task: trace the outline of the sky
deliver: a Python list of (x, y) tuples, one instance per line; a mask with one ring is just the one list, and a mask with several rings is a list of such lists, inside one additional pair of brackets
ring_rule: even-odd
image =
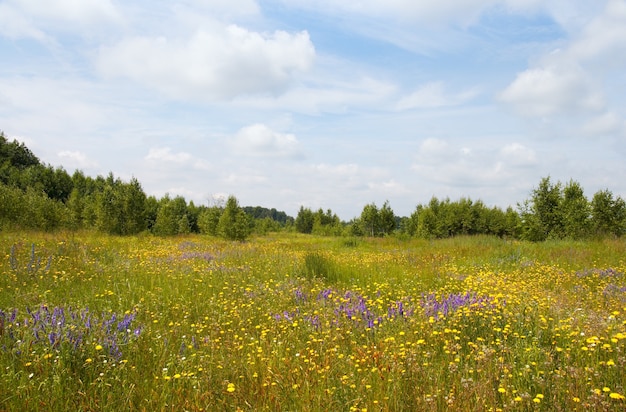
[(24, 142), (44, 163), (93, 176), (113, 174), (126, 181), (137, 177), (148, 196), (182, 196), (198, 205), (211, 205), (224, 196), (235, 195), (242, 206), (264, 206), (296, 215), (300, 207), (330, 209), (345, 221), (360, 215), (365, 204), (389, 202), (396, 215), (407, 216), (434, 197), (455, 200), (465, 197), (503, 208), (523, 202), (544, 176), (566, 184), (571, 178), (581, 184), (588, 198), (603, 188), (626, 199), (626, 0), (359, 0), (45, 0), (0, 0), (0, 127), (9, 139)]

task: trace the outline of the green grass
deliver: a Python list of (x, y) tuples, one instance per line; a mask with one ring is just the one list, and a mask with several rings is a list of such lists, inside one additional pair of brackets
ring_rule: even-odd
[(54, 234), (2, 232), (0, 240), (0, 411), (48, 410), (198, 410), (291, 411), (520, 410), (624, 410), (626, 351), (626, 241), (524, 243), (488, 237), (463, 237), (439, 241), (320, 237), (277, 233), (238, 244), (208, 237), (112, 237), (88, 233), (60, 233)]

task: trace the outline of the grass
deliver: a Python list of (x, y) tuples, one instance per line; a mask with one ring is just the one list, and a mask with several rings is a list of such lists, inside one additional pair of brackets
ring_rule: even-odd
[(0, 411), (64, 410), (387, 411), (424, 410), (523, 411), (624, 410), (626, 390), (626, 266), (625, 241), (527, 243), (487, 237), (467, 237), (439, 241), (384, 239), (341, 239), (276, 233), (238, 244), (201, 236), (162, 238), (147, 236), (121, 238), (85, 233), (50, 234), (2, 232), (0, 242)]

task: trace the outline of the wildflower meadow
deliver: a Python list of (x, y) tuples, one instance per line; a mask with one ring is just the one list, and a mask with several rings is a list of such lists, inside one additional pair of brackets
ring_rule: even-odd
[(626, 410), (626, 244), (623, 240), (523, 242), (480, 236), (431, 241), (422, 239), (321, 237), (288, 233), (254, 237), (245, 242), (233, 242), (208, 236), (192, 235), (164, 238), (147, 235), (120, 237), (85, 232), (49, 233), (1, 232), (0, 243), (0, 411), (116, 411), (120, 410), (173, 411), (618, 411)]

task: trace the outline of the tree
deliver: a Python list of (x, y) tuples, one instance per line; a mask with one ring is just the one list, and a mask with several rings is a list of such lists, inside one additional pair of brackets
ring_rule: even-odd
[(525, 201), (520, 207), (520, 211), (523, 229), (523, 237), (528, 240), (535, 241), (541, 241), (551, 238), (562, 238), (564, 232), (561, 211), (561, 183), (552, 184), (549, 176), (541, 180), (539, 186), (532, 191), (531, 199)]
[(626, 203), (619, 196), (614, 199), (612, 193), (608, 190), (601, 190), (594, 195), (591, 204), (591, 226), (593, 231), (596, 236), (620, 236), (626, 233)]
[(122, 192), (123, 224), (123, 234), (137, 234), (147, 229), (146, 208), (146, 195), (137, 179), (133, 177), (128, 184), (123, 184), (121, 188)]
[(325, 212), (321, 207), (318, 211), (313, 214), (313, 224), (312, 233), (320, 235), (330, 236), (335, 235), (340, 235), (342, 231), (341, 222), (338, 216), (329, 209)]
[(295, 221), (296, 232), (308, 234), (312, 233), (314, 222), (314, 217), (313, 213), (310, 208), (305, 208), (301, 206)]
[(203, 209), (198, 218), (198, 224), (200, 233), (209, 235), (213, 236), (217, 236), (218, 232), (217, 229), (221, 215), (224, 209), (217, 206), (214, 206)]
[(229, 196), (226, 203), (224, 210), (219, 220), (217, 230), (219, 235), (227, 239), (242, 241), (248, 237), (250, 233), (250, 224), (248, 218), (248, 216), (239, 205), (235, 196)]
[(6, 162), (9, 166), (22, 170), (32, 166), (37, 166), (41, 164), (39, 159), (22, 143), (18, 142), (17, 140), (13, 140), (13, 142), (9, 142), (3, 132), (0, 130), (0, 166)]
[(582, 188), (578, 182), (570, 180), (565, 186), (563, 190), (563, 198), (561, 204), (561, 216), (563, 220), (563, 224), (564, 236), (573, 239), (581, 239), (588, 236), (590, 228), (590, 216), (591, 208), (589, 202), (585, 196)]
[(381, 231), (383, 235), (391, 234), (396, 227), (396, 220), (395, 215), (393, 211), (390, 206), (389, 201), (385, 201), (378, 213), (378, 219)]
[(172, 200), (167, 193), (159, 202), (159, 206), (154, 225), (153, 231), (156, 235), (163, 236), (171, 236), (177, 234), (179, 229), (179, 223), (182, 216), (178, 216), (176, 212), (173, 200)]
[(363, 228), (363, 232), (371, 236), (376, 236), (379, 226), (379, 214), (378, 209), (375, 203), (365, 205), (360, 217), (360, 221)]

